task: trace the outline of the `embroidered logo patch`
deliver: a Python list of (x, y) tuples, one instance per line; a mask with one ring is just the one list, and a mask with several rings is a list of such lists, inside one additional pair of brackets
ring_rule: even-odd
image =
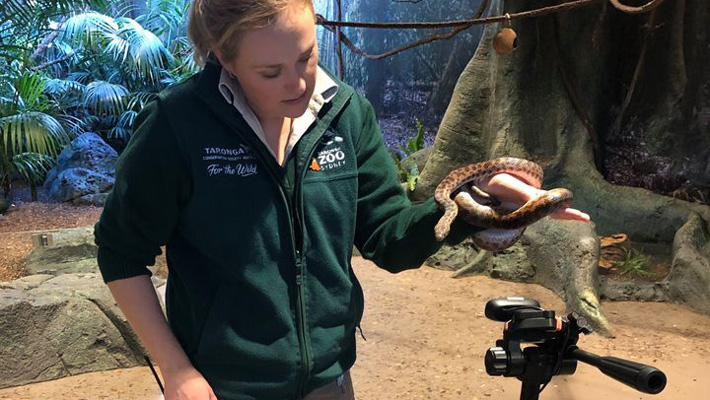
[(321, 167), (320, 166), (316, 160), (317, 159), (313, 158), (311, 163), (309, 167), (311, 170), (316, 171), (321, 171)]
[(257, 174), (258, 170), (255, 158), (248, 147), (241, 145), (236, 148), (205, 147), (202, 160), (206, 162), (206, 170), (209, 176), (227, 175), (245, 177)]
[(317, 154), (310, 165), (310, 169), (315, 171), (328, 170), (339, 168), (346, 164), (345, 153), (340, 146), (345, 140), (332, 129), (328, 129), (321, 138), (321, 142), (324, 146)]

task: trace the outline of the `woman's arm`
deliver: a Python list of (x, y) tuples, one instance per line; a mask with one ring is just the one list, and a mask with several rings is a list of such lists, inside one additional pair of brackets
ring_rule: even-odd
[(364, 258), (371, 260), (380, 267), (392, 272), (419, 267), (428, 257), (436, 252), (445, 243), (454, 245), (482, 229), (457, 219), (452, 223), (450, 233), (443, 242), (436, 241), (434, 233), (434, 227), (443, 214), (433, 198), (418, 204), (411, 204), (397, 179), (396, 166), (383, 141), (373, 108), (366, 99), (356, 96), (353, 113), (360, 113), (362, 125), (356, 128), (355, 141), (358, 171), (358, 198), (356, 220), (355, 244)]
[(147, 275), (140, 275), (129, 278), (112, 281), (107, 284), (116, 302), (131, 326), (152, 357), (156, 360), (165, 381), (165, 400), (217, 400), (207, 381), (202, 376), (192, 365), (170, 328), (163, 314), (157, 296), (150, 279)]

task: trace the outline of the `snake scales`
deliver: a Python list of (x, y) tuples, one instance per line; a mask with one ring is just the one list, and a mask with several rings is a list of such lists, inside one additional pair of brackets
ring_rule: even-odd
[(514, 244), (522, 235), (526, 227), (556, 211), (569, 207), (573, 195), (569, 190), (562, 188), (541, 192), (538, 196), (531, 199), (523, 205), (501, 202), (479, 189), (480, 183), (498, 173), (507, 173), (536, 188), (541, 189), (543, 177), (542, 168), (534, 162), (511, 157), (503, 157), (462, 167), (451, 172), (437, 187), (435, 193), (435, 200), (445, 212), (435, 227), (435, 235), (437, 240), (441, 241), (449, 234), (450, 226), (458, 215), (467, 222), (487, 229), (473, 235), (473, 241), (482, 249), (494, 251), (501, 250)]

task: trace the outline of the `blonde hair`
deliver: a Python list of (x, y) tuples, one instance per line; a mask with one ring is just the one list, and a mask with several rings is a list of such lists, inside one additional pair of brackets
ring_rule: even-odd
[(224, 61), (232, 61), (237, 55), (239, 43), (245, 32), (266, 27), (272, 24), (283, 10), (292, 4), (302, 4), (314, 12), (312, 0), (194, 0), (190, 12), (188, 24), (188, 37), (194, 49), (194, 60), (203, 67), (211, 50), (219, 50)]

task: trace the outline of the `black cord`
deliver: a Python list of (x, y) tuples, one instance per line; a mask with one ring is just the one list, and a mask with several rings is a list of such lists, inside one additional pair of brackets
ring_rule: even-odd
[(152, 363), (147, 355), (144, 356), (144, 357), (154, 376), (162, 394), (164, 394), (164, 388), (156, 371), (154, 368)]

